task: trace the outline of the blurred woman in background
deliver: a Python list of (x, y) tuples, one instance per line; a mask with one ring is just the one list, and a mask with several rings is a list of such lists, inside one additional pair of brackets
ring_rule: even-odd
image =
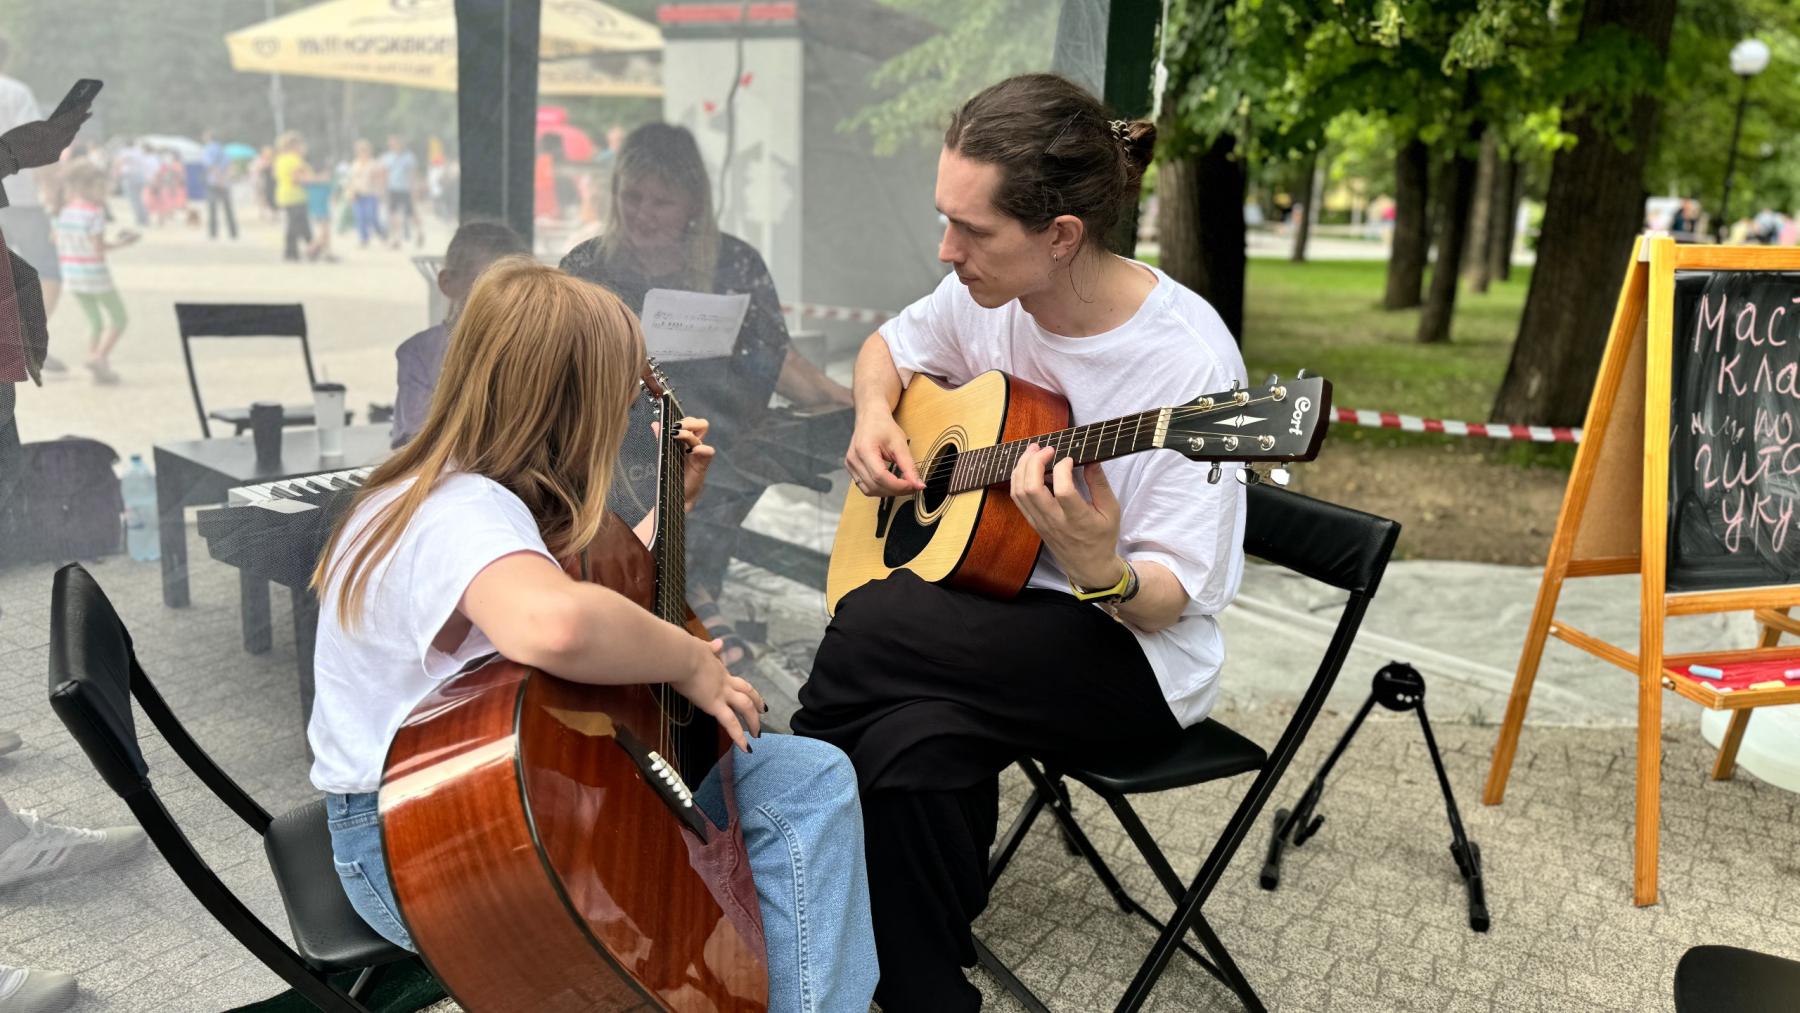
[[(572, 249), (562, 262), (564, 271), (607, 287), (640, 315), (650, 289), (668, 289), (715, 294), (748, 294), (751, 302), (729, 357), (664, 364), (686, 407), (712, 422), (709, 439), (723, 454), (762, 423), (776, 391), (803, 408), (850, 405), (851, 393), (792, 348), (774, 281), (760, 254), (745, 241), (720, 231), (712, 204), (712, 186), (693, 134), (681, 126), (650, 122), (629, 133), (618, 150), (611, 173), (611, 208), (605, 233)], [(736, 674), (744, 672), (752, 659), (749, 644), (719, 616), (717, 601), (740, 526), (765, 487), (752, 479), (730, 483), (716, 481), (691, 516), (688, 551), (690, 600), (702, 620), (726, 645), (724, 659)]]

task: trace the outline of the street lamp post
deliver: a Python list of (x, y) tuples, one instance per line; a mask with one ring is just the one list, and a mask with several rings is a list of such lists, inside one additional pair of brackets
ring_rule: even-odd
[(1735, 115), (1715, 232), (1715, 239), (1722, 241), (1729, 227), (1729, 200), (1743, 118), (1747, 103), (1748, 87), (1751, 78), (1762, 72), (1768, 65), (1770, 58), (1770, 48), (1758, 38), (1747, 38), (1735, 45), (1730, 54), (1731, 71), (1741, 78), (1740, 94)]

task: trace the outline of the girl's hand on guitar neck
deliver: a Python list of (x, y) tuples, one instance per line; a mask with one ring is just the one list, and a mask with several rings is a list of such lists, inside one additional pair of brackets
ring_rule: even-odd
[(759, 693), (746, 680), (730, 674), (719, 657), (724, 642), (716, 639), (708, 643), (690, 639), (694, 647), (692, 666), (687, 674), (669, 682), (670, 686), (689, 700), (699, 709), (712, 716), (738, 746), (747, 752), (752, 751), (745, 730), (752, 736), (760, 736), (760, 716), (767, 708)]
[(1108, 587), (1120, 578), (1119, 552), (1120, 506), (1099, 463), (1084, 465), (1084, 474), (1092, 500), (1084, 497), (1074, 483), (1074, 459), (1066, 457), (1056, 461), (1049, 483), (1045, 472), (1055, 458), (1056, 448), (1029, 445), (1016, 464), (1010, 480), (1010, 497), (1043, 540), (1064, 573), (1077, 584), (1086, 587)]
[(684, 496), (686, 509), (691, 511), (701, 494), (708, 469), (716, 453), (716, 448), (703, 442), (710, 427), (709, 421), (703, 418), (685, 417), (680, 420), (676, 439), (688, 450), (684, 473)]
[(897, 496), (924, 489), (909, 449), (907, 436), (890, 412), (872, 410), (859, 413), (852, 439), (845, 458), (845, 464), (858, 490), (869, 497), (886, 497)]
[[(683, 475), (684, 481), (684, 503), (686, 511), (691, 511), (702, 493), (707, 472), (716, 453), (716, 448), (703, 442), (710, 427), (709, 421), (703, 418), (685, 417), (679, 421), (675, 439), (683, 446), (687, 453)], [(652, 435), (660, 436), (660, 422), (651, 422)]]

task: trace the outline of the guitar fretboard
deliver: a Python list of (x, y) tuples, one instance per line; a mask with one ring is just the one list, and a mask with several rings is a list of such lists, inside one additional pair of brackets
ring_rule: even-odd
[(1161, 408), (1062, 430), (1024, 440), (1017, 440), (959, 453), (950, 478), (949, 492), (959, 493), (1007, 481), (1022, 454), (1030, 444), (1057, 448), (1056, 460), (1070, 456), (1078, 465), (1105, 460), (1155, 448)]

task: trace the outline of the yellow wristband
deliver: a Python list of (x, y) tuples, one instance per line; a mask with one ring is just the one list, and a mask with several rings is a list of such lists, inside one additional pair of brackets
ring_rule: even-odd
[(1071, 592), (1078, 601), (1088, 602), (1106, 599), (1116, 600), (1123, 597), (1130, 585), (1133, 575), (1132, 569), (1124, 559), (1120, 558), (1122, 573), (1117, 583), (1110, 587), (1092, 591), (1086, 590), (1075, 584), (1071, 577), (1069, 581)]

